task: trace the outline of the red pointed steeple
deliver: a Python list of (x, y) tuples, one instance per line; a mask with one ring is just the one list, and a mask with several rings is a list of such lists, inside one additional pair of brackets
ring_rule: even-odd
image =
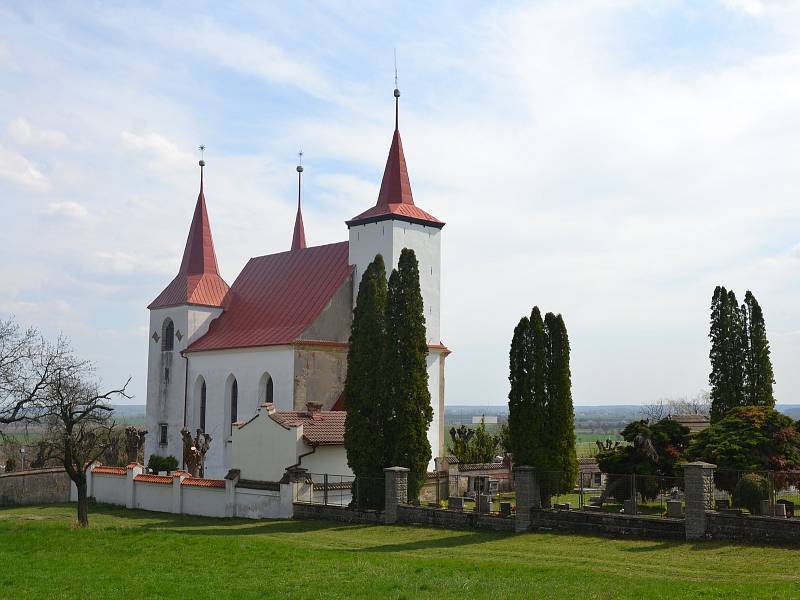
[(210, 306), (221, 306), (229, 287), (219, 274), (203, 189), (203, 169), (205, 162), (200, 160), (201, 178), (200, 189), (183, 256), (178, 274), (164, 290), (148, 307), (150, 309), (183, 304), (192, 304)]
[[(306, 243), (301, 208), (301, 177), (303, 170), (303, 166), (299, 164), (296, 168), (298, 175), (298, 191), (297, 210), (292, 241), (291, 250), (306, 249)], [(299, 154), (301, 161), (302, 159), (302, 150)]]
[(427, 225), (440, 228), (445, 224), (423, 210), (415, 206), (414, 202), (398, 124), (399, 90), (395, 89), (394, 94), (396, 101), (396, 113), (395, 128), (376, 205), (346, 222), (347, 227), (390, 219), (399, 220)]

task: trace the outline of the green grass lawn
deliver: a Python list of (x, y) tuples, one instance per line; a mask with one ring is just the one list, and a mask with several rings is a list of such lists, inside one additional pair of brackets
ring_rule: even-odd
[(308, 521), (251, 521), (196, 518), (92, 506), (90, 529), (73, 529), (74, 509), (70, 505), (0, 509), (0, 598), (180, 598), (184, 599), (221, 598), (495, 598), (781, 598), (800, 597), (800, 554), (797, 550), (706, 542), (698, 544), (606, 538), (544, 533), (514, 535), (401, 526), (367, 526)]

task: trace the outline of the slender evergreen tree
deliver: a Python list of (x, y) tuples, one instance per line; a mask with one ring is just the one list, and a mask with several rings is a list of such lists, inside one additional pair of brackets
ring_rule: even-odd
[(726, 290), (723, 286), (717, 286), (712, 297), (710, 331), (711, 349), (709, 355), (711, 363), (711, 372), (709, 376), (711, 403), (711, 421), (717, 421), (730, 409), (745, 403), (745, 369), (744, 360), (746, 344), (746, 328), (734, 292)]
[(523, 317), (515, 329), (511, 345), (509, 364), (509, 379), (511, 386), (509, 397), (509, 435), (515, 463), (536, 466), (543, 504), (547, 506), (554, 494), (568, 491), (574, 485), (577, 469), (569, 360), (569, 343), (566, 329), (562, 317), (548, 313), (543, 321), (539, 308), (534, 306), (530, 318)]
[(531, 330), (530, 319), (526, 316), (521, 318), (514, 330), (509, 355), (509, 383), (510, 381), (508, 432), (510, 448), (515, 463), (521, 465), (535, 465), (535, 457), (533, 440), (534, 414), (532, 402), (531, 365), (532, 361), (531, 342)]
[(386, 338), (386, 322), (387, 286), (384, 262), (382, 255), (377, 255), (362, 275), (353, 316), (347, 360), (347, 375), (345, 384), (346, 412), (344, 443), (349, 464), (356, 478), (354, 485), (354, 502), (358, 507), (379, 508), (383, 506), (384, 429), (385, 413), (384, 406), (385, 374), (382, 361), (375, 358), (383, 355)]
[(428, 387), (427, 356), (428, 352), (423, 302), (420, 288), (418, 263), (414, 251), (404, 248), (401, 252), (397, 269), (393, 271), (389, 279), (386, 313), (387, 338), (384, 355), (386, 391), (386, 405), (389, 410), (385, 432), (386, 465), (409, 467), (408, 488), (408, 499), (416, 499), (425, 479), (427, 470), (432, 454), (427, 432), (434, 416)]
[(770, 356), (770, 350), (763, 313), (759, 304), (752, 293), (748, 289), (742, 308), (743, 317), (747, 332), (747, 348), (745, 361), (746, 377), (746, 388), (747, 404), (752, 405), (774, 407), (775, 403), (773, 392), (774, 376)]
[(546, 485), (542, 492), (542, 499), (548, 506), (551, 494), (568, 492), (573, 488), (577, 477), (578, 468), (575, 443), (574, 416), (571, 389), (570, 350), (568, 335), (562, 316), (547, 312), (544, 320), (547, 343), (547, 371), (546, 375), (547, 405), (546, 418), (544, 426), (546, 446), (542, 449), (547, 455), (546, 461), (547, 467), (555, 476), (542, 479)]

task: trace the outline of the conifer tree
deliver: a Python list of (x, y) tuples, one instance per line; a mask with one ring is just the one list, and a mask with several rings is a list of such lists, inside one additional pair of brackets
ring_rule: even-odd
[(745, 403), (745, 367), (744, 362), (746, 343), (746, 328), (734, 292), (726, 290), (723, 286), (717, 286), (712, 297), (710, 330), (711, 348), (709, 355), (712, 369), (709, 378), (711, 402), (711, 421), (717, 421), (730, 409)]
[(389, 411), (385, 431), (386, 464), (393, 466), (402, 466), (410, 469), (408, 480), (408, 499), (416, 499), (425, 479), (428, 465), (432, 455), (427, 430), (433, 419), (433, 411), (428, 387), (427, 356), (428, 352), (423, 302), (420, 287), (418, 262), (413, 250), (404, 248), (401, 252), (397, 269), (393, 271), (389, 279), (386, 318), (387, 334), (384, 357), (386, 392), (386, 406)]
[(747, 349), (745, 361), (746, 369), (746, 388), (747, 404), (774, 407), (775, 403), (773, 392), (774, 376), (770, 356), (770, 351), (763, 314), (759, 304), (752, 293), (748, 290), (742, 307), (743, 317), (747, 332)]
[(515, 463), (536, 466), (544, 506), (548, 505), (553, 494), (570, 490), (577, 475), (577, 461), (575, 447), (574, 423), (569, 362), (569, 343), (566, 329), (562, 317), (548, 313), (543, 321), (539, 307), (534, 307), (530, 317), (523, 317), (515, 329), (510, 351), (509, 376), (511, 387), (509, 395), (509, 435)]
[(546, 461), (548, 470), (558, 475), (543, 479), (542, 499), (548, 506), (551, 493), (567, 493), (572, 489), (577, 478), (578, 467), (575, 444), (574, 417), (571, 389), (570, 350), (567, 330), (562, 316), (549, 313), (545, 316), (545, 333), (548, 344), (547, 351), (547, 371), (546, 375), (547, 405), (546, 419), (544, 425), (546, 447), (542, 450), (548, 454)]
[(344, 443), (349, 464), (356, 478), (354, 485), (354, 502), (358, 507), (379, 508), (383, 507), (384, 427), (384, 371), (382, 361), (375, 358), (383, 355), (386, 337), (386, 322), (387, 284), (383, 257), (379, 253), (364, 272), (359, 288), (352, 323), (347, 360), (347, 375), (345, 385), (346, 413)]
[(531, 330), (529, 317), (523, 316), (514, 330), (509, 355), (509, 380), (510, 384), (509, 401), (508, 435), (514, 462), (520, 465), (535, 465), (535, 457), (533, 441), (534, 417), (532, 401), (531, 368), (532, 357), (531, 346)]

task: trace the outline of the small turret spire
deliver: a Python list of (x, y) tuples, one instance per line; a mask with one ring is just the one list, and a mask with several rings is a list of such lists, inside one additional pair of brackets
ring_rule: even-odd
[(291, 250), (306, 249), (306, 243), (301, 208), (302, 174), (304, 170), (302, 164), (302, 158), (303, 154), (302, 150), (298, 153), (299, 161), (296, 170), (298, 174), (298, 185), (297, 210), (293, 236)]

